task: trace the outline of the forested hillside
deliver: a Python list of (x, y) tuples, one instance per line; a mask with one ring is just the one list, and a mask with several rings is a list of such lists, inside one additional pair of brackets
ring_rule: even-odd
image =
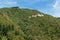
[(36, 10), (29, 9), (25, 9), (17, 7), (13, 7), (9, 8), (0, 8), (0, 40), (60, 40), (60, 19), (58, 18), (56, 18), (50, 15), (46, 14), (43, 13)]

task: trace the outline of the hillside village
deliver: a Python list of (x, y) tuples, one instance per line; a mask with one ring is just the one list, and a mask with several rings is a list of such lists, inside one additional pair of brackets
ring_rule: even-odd
[(45, 15), (41, 14), (35, 14), (37, 15), (33, 15), (29, 16), (29, 18), (36, 17), (43, 17)]

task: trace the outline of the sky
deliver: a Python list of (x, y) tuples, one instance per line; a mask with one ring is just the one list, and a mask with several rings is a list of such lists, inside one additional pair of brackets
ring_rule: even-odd
[(60, 0), (0, 0), (0, 8), (9, 7), (16, 7), (17, 6), (21, 8), (22, 8), (35, 9), (47, 14), (49, 14), (56, 17), (60, 17)]

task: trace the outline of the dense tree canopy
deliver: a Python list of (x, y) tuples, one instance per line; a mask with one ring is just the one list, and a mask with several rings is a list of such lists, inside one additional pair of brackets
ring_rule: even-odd
[[(26, 9), (21, 9), (18, 7), (13, 7), (11, 8), (1, 8), (0, 11), (0, 40), (60, 40), (60, 18), (56, 18), (50, 15), (45, 14), (36, 10)], [(42, 15), (44, 16), (41, 16)]]

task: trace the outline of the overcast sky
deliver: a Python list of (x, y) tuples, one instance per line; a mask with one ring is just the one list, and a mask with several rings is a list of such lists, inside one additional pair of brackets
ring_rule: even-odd
[(21, 8), (27, 8), (32, 9), (36, 9), (45, 13), (52, 15), (56, 17), (60, 17), (60, 0), (0, 0), (0, 8), (6, 7), (10, 7), (19, 6)]

